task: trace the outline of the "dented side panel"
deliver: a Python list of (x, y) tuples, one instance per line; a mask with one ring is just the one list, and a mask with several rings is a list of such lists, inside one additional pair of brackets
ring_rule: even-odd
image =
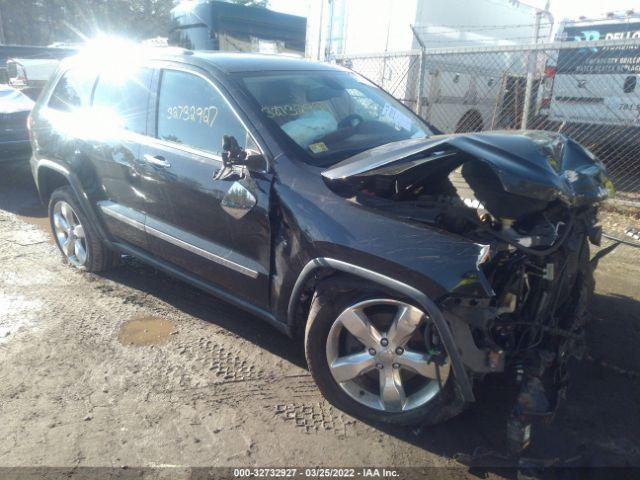
[(278, 318), (285, 318), (288, 299), (299, 273), (309, 260), (318, 257), (330, 257), (373, 270), (419, 289), (434, 300), (452, 292), (471, 296), (488, 297), (493, 293), (479, 266), (479, 261), (486, 253), (486, 247), (464, 238), (390, 217), (353, 202), (349, 202), (329, 189), (320, 176), (298, 171), (314, 168), (280, 157), (279, 162), (288, 162), (286, 168), (279, 168), (280, 173), (274, 185), (274, 193), (279, 225), (274, 234), (274, 259), (272, 283), (272, 294)]

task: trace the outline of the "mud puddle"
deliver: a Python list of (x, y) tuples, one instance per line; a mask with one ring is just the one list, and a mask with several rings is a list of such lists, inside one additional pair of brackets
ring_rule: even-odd
[[(51, 233), (51, 228), (49, 218), (45, 216), (45, 217), (28, 216), (22, 215), (17, 215), (19, 219), (20, 219), (39, 228), (41, 230), (47, 233)], [(53, 244), (53, 236), (49, 234), (49, 239)]]
[(127, 346), (139, 346), (162, 345), (166, 344), (176, 330), (175, 324), (171, 321), (163, 318), (151, 316), (143, 316), (134, 318), (125, 324), (121, 329), (118, 336), (120, 343)]

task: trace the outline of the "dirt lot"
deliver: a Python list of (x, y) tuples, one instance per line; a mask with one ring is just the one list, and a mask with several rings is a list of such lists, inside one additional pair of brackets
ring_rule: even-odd
[[(384, 466), (459, 467), (439, 470), (441, 476), (461, 478), (471, 471), (487, 471), (491, 477), (516, 475), (498, 468), (514, 462), (503, 458), (507, 390), (494, 381), (477, 387), (478, 402), (457, 419), (432, 429), (398, 430), (362, 423), (334, 409), (322, 399), (306, 369), (301, 348), (259, 320), (133, 260), (105, 276), (79, 273), (63, 265), (50, 237), (44, 209), (39, 203), (26, 165), (0, 165), (0, 463), (0, 467), (35, 466), (79, 467), (230, 466)], [(567, 465), (640, 466), (640, 288), (640, 250), (621, 246), (600, 262), (589, 338), (590, 358), (574, 364), (568, 398), (551, 425), (534, 427), (535, 444), (527, 455), (540, 459), (557, 459)]]

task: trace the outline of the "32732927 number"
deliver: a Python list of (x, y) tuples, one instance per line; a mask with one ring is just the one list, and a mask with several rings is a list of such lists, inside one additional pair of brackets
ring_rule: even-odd
[(205, 107), (193, 105), (177, 105), (168, 107), (166, 111), (168, 120), (175, 120), (203, 124), (212, 127), (217, 117), (218, 111), (217, 107), (213, 106), (209, 106)]

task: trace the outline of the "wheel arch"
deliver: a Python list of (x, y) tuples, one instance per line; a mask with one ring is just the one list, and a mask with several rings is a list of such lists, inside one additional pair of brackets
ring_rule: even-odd
[(73, 190), (73, 187), (69, 179), (69, 172), (63, 167), (51, 162), (42, 162), (38, 166), (36, 177), (36, 183), (40, 199), (42, 203), (47, 204), (53, 191), (63, 186), (70, 186)]
[(82, 211), (90, 220), (93, 224), (101, 240), (111, 247), (112, 243), (96, 213), (92, 207), (88, 198), (84, 193), (79, 182), (67, 168), (53, 161), (42, 159), (37, 164), (34, 176), (40, 199), (47, 206), (52, 193), (58, 188), (65, 186), (69, 186), (73, 193)]
[(295, 283), (289, 298), (287, 313), (287, 323), (289, 331), (295, 331), (298, 321), (298, 307), (301, 296), (306, 289), (320, 281), (337, 272), (361, 279), (389, 290), (413, 300), (429, 315), (434, 322), (450, 357), (455, 376), (459, 384), (465, 400), (474, 402), (474, 396), (471, 382), (458, 351), (452, 332), (442, 313), (436, 304), (427, 295), (413, 287), (395, 279), (362, 267), (339, 260), (326, 257), (318, 257), (308, 262), (300, 273)]

